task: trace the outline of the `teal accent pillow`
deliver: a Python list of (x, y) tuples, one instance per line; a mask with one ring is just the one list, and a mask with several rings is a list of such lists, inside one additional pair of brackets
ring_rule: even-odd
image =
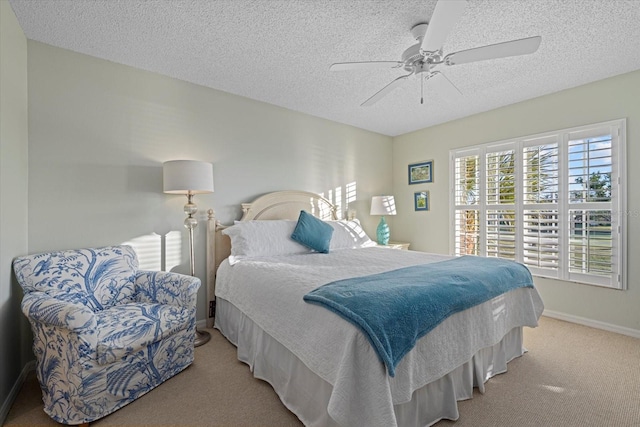
[(300, 213), (297, 224), (291, 237), (293, 240), (309, 248), (321, 253), (329, 253), (330, 244), (332, 236), (334, 230), (332, 226), (317, 218), (303, 210)]

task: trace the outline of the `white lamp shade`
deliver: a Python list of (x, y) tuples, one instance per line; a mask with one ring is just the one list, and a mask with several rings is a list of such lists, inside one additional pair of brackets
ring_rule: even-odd
[(191, 160), (175, 160), (163, 162), (163, 189), (164, 193), (177, 194), (185, 194), (190, 193), (194, 194), (203, 193), (210, 193), (214, 191), (213, 170), (212, 164), (206, 162)]
[(396, 215), (396, 208), (394, 198), (394, 196), (372, 196), (370, 215)]

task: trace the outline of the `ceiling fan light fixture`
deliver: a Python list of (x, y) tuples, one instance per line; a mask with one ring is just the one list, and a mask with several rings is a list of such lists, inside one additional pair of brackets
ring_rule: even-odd
[(410, 31), (413, 36), (415, 40), (421, 42), (425, 35), (427, 30), (428, 25), (429, 24), (425, 22), (421, 22), (413, 26)]

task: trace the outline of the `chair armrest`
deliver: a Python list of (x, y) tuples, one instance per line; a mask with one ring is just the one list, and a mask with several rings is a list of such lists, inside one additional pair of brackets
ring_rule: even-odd
[(84, 305), (63, 300), (58, 297), (47, 294), (43, 292), (33, 291), (25, 295), (22, 301), (21, 306), (23, 313), (31, 320), (51, 326), (62, 328), (70, 331), (79, 332), (90, 330), (95, 330), (97, 326), (97, 320), (92, 310)]
[(139, 302), (166, 304), (187, 307), (195, 307), (197, 298), (197, 292), (201, 284), (201, 282), (199, 278), (172, 272), (156, 271), (147, 271), (141, 270), (136, 273), (135, 287), (136, 299)]

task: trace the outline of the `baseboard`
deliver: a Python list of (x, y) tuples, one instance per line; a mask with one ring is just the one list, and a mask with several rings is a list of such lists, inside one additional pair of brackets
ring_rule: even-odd
[(207, 323), (206, 319), (204, 319), (196, 321), (196, 328), (201, 329), (202, 329), (206, 328), (207, 324)]
[(587, 326), (620, 334), (636, 338), (640, 338), (640, 330), (621, 326), (577, 316), (567, 314), (560, 312), (545, 309), (543, 312), (544, 316)]
[(0, 425), (4, 425), (4, 423), (11, 407), (19, 392), (21, 388), (24, 383), (29, 372), (35, 369), (35, 359), (27, 363), (23, 368), (19, 376), (11, 389), (9, 394), (3, 403), (0, 409)]

